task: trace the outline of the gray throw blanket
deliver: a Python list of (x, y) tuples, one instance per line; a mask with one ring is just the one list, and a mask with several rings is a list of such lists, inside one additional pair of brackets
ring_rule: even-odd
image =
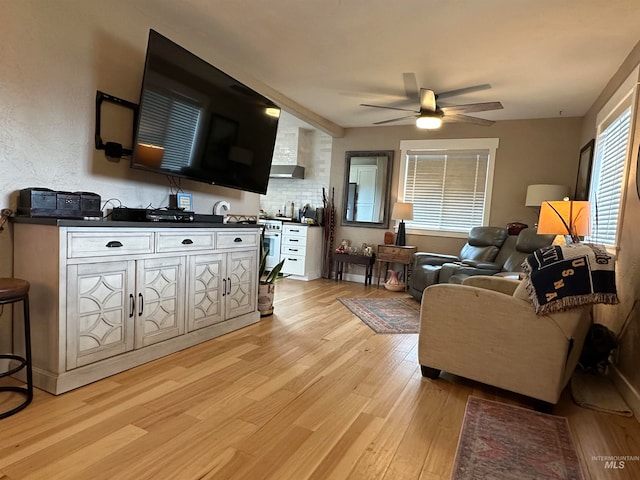
[(618, 303), (615, 279), (615, 257), (607, 252), (604, 246), (579, 243), (562, 246), (551, 246), (540, 249), (529, 255), (522, 265), (523, 270), (527, 275), (525, 279), (527, 290), (538, 315), (559, 311), (578, 306), (597, 303), (614, 304)]

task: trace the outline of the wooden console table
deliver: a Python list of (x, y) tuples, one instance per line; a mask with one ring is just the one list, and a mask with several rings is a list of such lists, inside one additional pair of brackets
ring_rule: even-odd
[[(408, 268), (412, 261), (412, 256), (417, 250), (417, 246), (406, 246), (388, 245), (378, 245), (378, 251), (376, 259), (377, 279), (377, 286), (379, 287), (380, 282), (381, 264), (386, 261), (386, 270), (389, 269), (389, 263), (398, 263), (403, 264), (403, 280), (407, 286), (408, 284)], [(384, 278), (386, 281), (386, 271)]]
[(375, 254), (371, 256), (347, 254), (345, 253), (334, 253), (333, 258), (336, 264), (336, 280), (342, 280), (344, 263), (363, 265), (365, 265), (365, 285), (371, 285), (372, 281), (373, 266), (376, 260)]

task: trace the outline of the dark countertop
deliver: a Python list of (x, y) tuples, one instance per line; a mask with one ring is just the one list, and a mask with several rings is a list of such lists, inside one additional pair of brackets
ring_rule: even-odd
[(310, 224), (301, 222), (291, 221), (284, 221), (283, 224), (294, 225), (308, 227), (318, 227), (321, 225), (317, 224)]
[(282, 221), (284, 225), (285, 224), (293, 224), (302, 226), (317, 227), (321, 225), (317, 224), (310, 224), (297, 221), (292, 219), (288, 217), (265, 217), (261, 219), (268, 220), (273, 220)]
[(92, 220), (72, 219), (41, 217), (24, 217), (19, 216), (10, 218), (13, 223), (48, 225), (60, 227), (112, 227), (159, 228), (258, 228), (261, 226), (256, 224), (234, 223), (228, 223), (190, 222), (176, 222), (154, 221), (141, 222), (100, 220)]

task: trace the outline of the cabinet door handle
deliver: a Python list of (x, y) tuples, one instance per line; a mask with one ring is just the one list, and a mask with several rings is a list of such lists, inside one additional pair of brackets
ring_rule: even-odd
[(194, 243), (191, 239), (188, 238), (184, 239), (181, 243), (184, 245), (189, 245)]
[(289, 247), (289, 251), (294, 252), (298, 252), (298, 249), (290, 248)]
[(106, 245), (107, 248), (112, 248), (123, 247), (123, 244), (119, 241), (109, 241)]
[(135, 306), (134, 301), (134, 295), (132, 294), (130, 294), (130, 309), (129, 318), (133, 317), (134, 315)]
[(231, 294), (231, 279), (229, 276), (227, 279), (228, 283), (227, 284), (228, 289), (227, 294)]
[(297, 259), (293, 258), (287, 258), (287, 260), (295, 262), (295, 261), (299, 261)]
[(297, 229), (290, 229), (289, 231), (291, 232), (298, 233), (301, 231)]
[(226, 279), (223, 279), (223, 285), (222, 296), (224, 296), (226, 295), (227, 281)]
[(138, 294), (139, 303), (138, 316), (142, 316), (144, 304), (142, 292)]
[(243, 241), (241, 237), (236, 237), (234, 240), (235, 243), (239, 243)]
[(297, 242), (300, 240), (296, 239), (289, 239), (289, 241), (293, 242)]

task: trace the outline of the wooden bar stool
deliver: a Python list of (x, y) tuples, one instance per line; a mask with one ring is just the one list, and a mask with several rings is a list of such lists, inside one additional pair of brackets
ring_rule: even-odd
[(17, 406), (7, 411), (0, 413), (0, 419), (7, 417), (14, 414), (23, 409), (32, 402), (33, 396), (32, 364), (31, 353), (30, 327), (29, 304), (28, 295), (30, 284), (25, 280), (14, 278), (0, 278), (0, 305), (23, 301), (24, 338), (25, 352), (24, 357), (14, 354), (0, 354), (0, 360), (8, 360), (18, 362), (18, 364), (7, 371), (0, 373), (0, 378), (12, 375), (26, 367), (27, 387), (11, 386), (0, 386), (0, 392), (16, 392), (26, 396), (25, 400)]

